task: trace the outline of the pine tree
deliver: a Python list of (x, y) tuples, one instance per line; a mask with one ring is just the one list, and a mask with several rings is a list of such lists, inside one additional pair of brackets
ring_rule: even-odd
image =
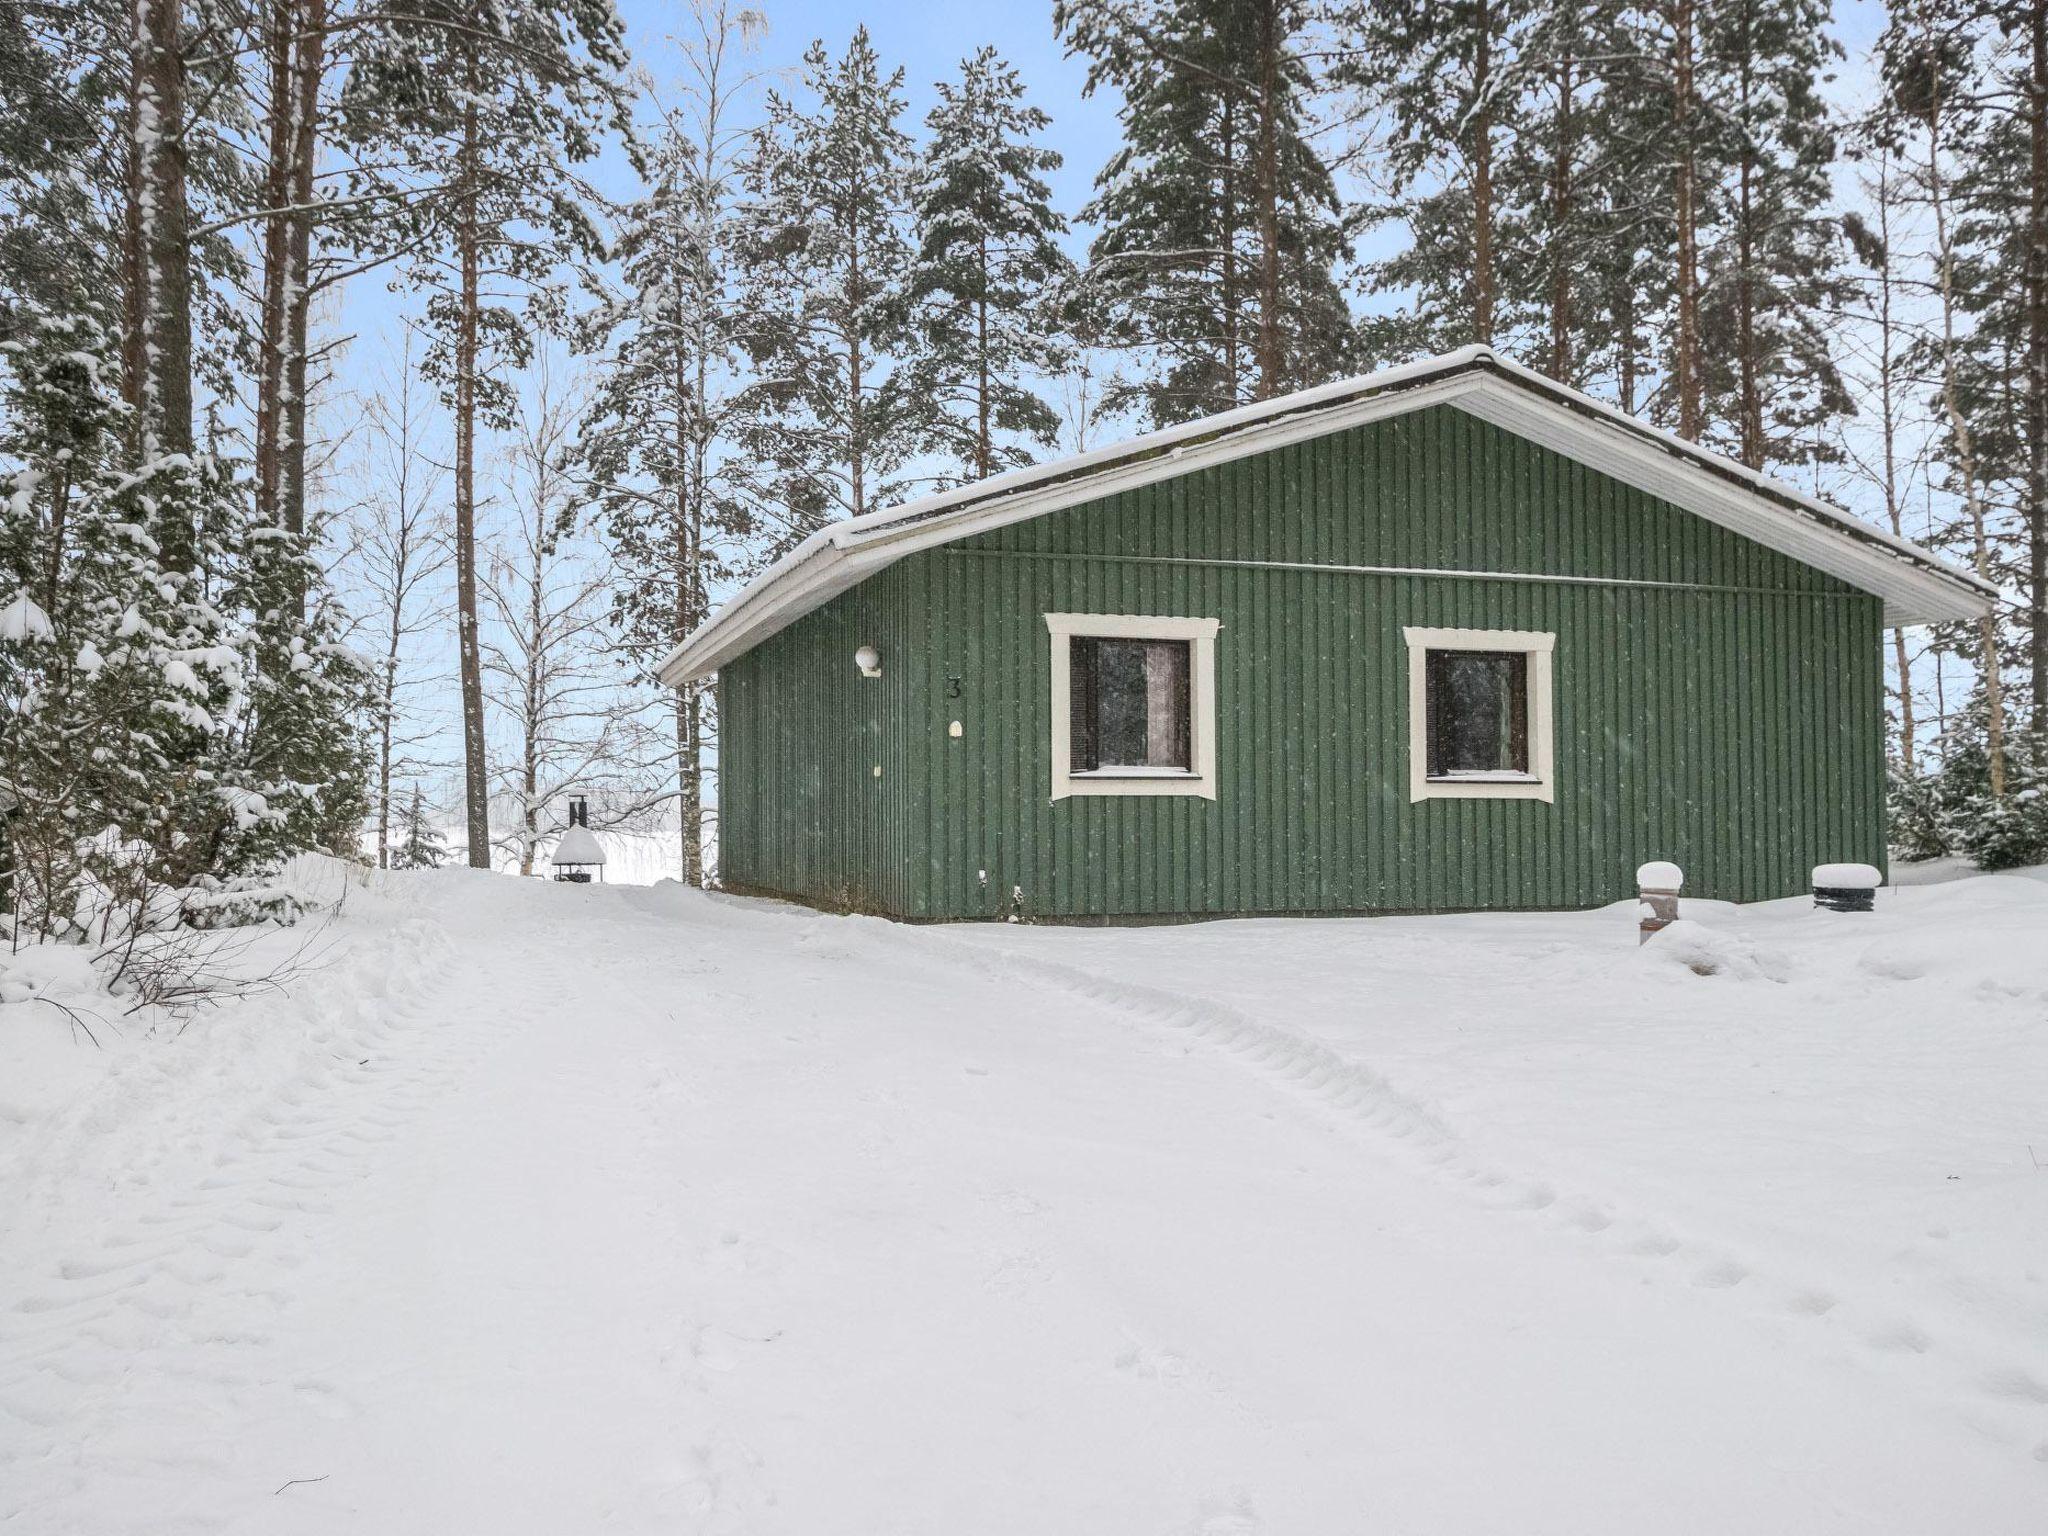
[(1374, 210), (1375, 220), (1403, 219), (1413, 235), (1408, 247), (1372, 268), (1371, 279), (1381, 289), (1415, 289), (1419, 302), (1408, 325), (1382, 332), (1381, 350), (1440, 350), (1473, 342), (1491, 344), (1510, 323), (1503, 311), (1500, 163), (1505, 147), (1517, 141), (1522, 100), (1520, 51), (1536, 14), (1527, 0), (1394, 0), (1394, 4), (1366, 0), (1339, 13), (1344, 49), (1335, 72), (1337, 81), (1385, 119), (1385, 171), (1392, 200)]
[[(1968, 194), (1980, 184), (1971, 163), (1982, 144), (1987, 118), (1972, 79), (1986, 41), (1985, 18), (1971, 6), (1952, 6), (1945, 0), (1917, 0), (1900, 8), (1880, 45), (1886, 131), (1897, 133), (1917, 165), (1916, 180), (1932, 227), (1931, 282), (1939, 321), (1932, 335), (1908, 357), (1911, 364), (1935, 381), (1941, 421), (1939, 440), (1950, 492), (1962, 505), (1961, 545), (1980, 577), (2009, 582), (2015, 568), (1994, 527), (1992, 502), (1998, 477), (1999, 444), (2017, 441), (2008, 407), (2013, 394), (1998, 381), (1984, 389), (1983, 348), (1974, 323), (1987, 282), (2004, 285), (1979, 267), (1977, 236), (1984, 227)], [(1996, 611), (1984, 617), (1960, 649), (1969, 653), (1977, 671), (1987, 784), (1993, 802), (2004, 802), (2010, 787), (2009, 712), (2004, 675), (2007, 648)], [(1996, 343), (1988, 351), (1994, 360), (2011, 353)], [(1995, 361), (1989, 378), (2002, 380)]]
[(1716, 148), (1718, 224), (1710, 230), (1701, 273), (1700, 372), (1705, 420), (1702, 435), (1753, 468), (1791, 464), (1811, 454), (1821, 424), (1852, 408), (1829, 350), (1828, 319), (1848, 302), (1830, 183), (1838, 143), (1821, 90), (1841, 49), (1826, 33), (1827, 0), (1718, 0), (1702, 10), (1701, 42), (1718, 130), (1709, 140)]
[[(1498, 261), (1495, 343), (1567, 385), (1603, 387), (1635, 409), (1646, 326), (1662, 306), (1659, 262), (1644, 209), (1661, 201), (1661, 189), (1646, 162), (1639, 93), (1627, 73), (1630, 43), (1620, 0), (1542, 0), (1519, 17), (1515, 54), (1502, 73), (1510, 99), (1497, 105), (1489, 121), (1512, 124), (1494, 157), (1494, 232)], [(1463, 277), (1454, 262), (1439, 261), (1422, 272), (1440, 314), (1460, 315)]]
[(764, 505), (783, 525), (777, 546), (784, 546), (836, 516), (858, 516), (895, 501), (907, 485), (902, 473), (927, 438), (931, 413), (904, 369), (913, 345), (906, 290), (912, 255), (907, 229), (912, 147), (899, 122), (904, 110), (901, 68), (884, 75), (865, 27), (835, 63), (818, 41), (805, 54), (802, 86), (808, 105), (770, 93), (767, 123), (751, 145), (746, 180), (752, 200), (742, 248), (746, 343), (757, 376), (750, 396), (759, 410), (746, 443), (768, 469)]
[[(583, 421), (578, 452), (619, 573), (612, 590), (612, 622), (634, 663), (646, 676), (709, 615), (711, 591), (745, 567), (757, 523), (745, 459), (732, 452), (745, 408), (740, 364), (743, 317), (732, 272), (741, 238), (737, 157), (750, 131), (741, 116), (754, 84), (740, 62), (762, 27), (758, 14), (702, 0), (694, 12), (698, 31), (682, 43), (687, 71), (678, 104), (662, 113), (647, 150), (647, 195), (621, 210), (615, 246), (618, 285), (600, 285), (598, 306), (582, 325), (583, 344), (602, 353), (592, 407)], [(675, 691), (674, 746), (683, 879), (692, 886), (704, 883), (704, 757), (711, 731), (712, 694), (695, 682)]]
[(401, 870), (439, 869), (449, 856), (442, 834), (427, 813), (422, 789), (415, 783), (410, 799), (399, 813), (396, 826), (396, 839), (390, 850), (389, 868)]
[(1345, 370), (1355, 357), (1350, 316), (1334, 271), (1349, 253), (1333, 178), (1311, 135), (1312, 104), (1321, 87), (1306, 46), (1307, 8), (1280, 0), (1158, 0), (1127, 6), (1100, 0), (1062, 0), (1054, 20), (1070, 49), (1090, 57), (1089, 90), (1109, 83), (1121, 94), (1124, 142), (1096, 178), (1096, 196), (1081, 216), (1100, 227), (1079, 291), (1078, 321), (1090, 341), (1130, 351), (1146, 364), (1106, 400), (1112, 410), (1136, 404), (1156, 425), (1192, 419), (1325, 381)]
[(2019, 715), (2035, 756), (2048, 759), (2048, 0), (2028, 0), (1994, 11), (1922, 0), (1926, 30), (1953, 45), (1969, 72), (1950, 91), (1963, 97), (1952, 140), (1957, 160), (1954, 291), (1970, 327), (1955, 350), (1959, 413), (1971, 423), (1987, 498), (2016, 526), (2010, 579), (2028, 595)]
[(958, 83), (941, 82), (915, 190), (916, 223), (924, 234), (909, 286), (923, 343), (914, 370), (915, 386), (939, 407), (938, 444), (974, 480), (1030, 461), (1030, 445), (1050, 446), (1059, 431), (1059, 414), (1032, 386), (1063, 367), (1053, 297), (1070, 276), (1071, 265), (1057, 243), (1066, 221), (1052, 209), (1045, 176), (1059, 167), (1059, 155), (1032, 142), (1051, 124), (1045, 113), (1025, 104), (1022, 78), (988, 46), (962, 62)]
[(109, 0), (42, 7), (33, 26), (18, 8), (0, 19), (0, 224), (9, 234), (0, 244), (0, 339), (25, 338), (43, 315), (71, 311), (78, 293), (118, 293), (115, 186), (101, 165), (107, 122), (118, 113), (126, 78), (126, 60), (105, 45), (121, 26)]
[(459, 0), (424, 0), (409, 6), (410, 24), (393, 27), (366, 46), (351, 78), (352, 111), (411, 149), (410, 160), (447, 186), (423, 208), (425, 248), (407, 267), (411, 282), (428, 294), (427, 319), (435, 339), (425, 361), (454, 415), (453, 501), (468, 858), (473, 867), (490, 868), (489, 789), (477, 599), (477, 435), (480, 427), (509, 427), (515, 394), (505, 372), (527, 363), (535, 331), (556, 327), (561, 303), (554, 276), (564, 261), (596, 255), (602, 244), (570, 168), (597, 155), (607, 125), (626, 131), (618, 78), (625, 65), (621, 24), (608, 0), (509, 0), (481, 11)]

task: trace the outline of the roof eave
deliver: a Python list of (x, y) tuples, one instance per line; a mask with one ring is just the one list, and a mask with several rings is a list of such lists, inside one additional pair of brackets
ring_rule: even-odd
[[(908, 553), (1048, 513), (1061, 507), (1434, 404), (1450, 404), (1632, 484), (1667, 487), (1650, 492), (1770, 545), (1823, 569), (1844, 565), (1859, 574), (1837, 576), (1881, 598), (1887, 625), (1978, 619), (2007, 597), (1995, 586), (1779, 481), (1655, 428), (1483, 348), (1473, 348), (1225, 413), (1050, 464), (1033, 466), (820, 529), (752, 581), (663, 661), (655, 675), (669, 687), (703, 678), (786, 624)], [(1749, 503), (1766, 502), (1806, 531), (1790, 535)]]

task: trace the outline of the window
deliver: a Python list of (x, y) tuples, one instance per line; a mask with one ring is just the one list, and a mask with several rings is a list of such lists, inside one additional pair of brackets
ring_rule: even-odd
[(1190, 642), (1119, 639), (1081, 635), (1070, 641), (1070, 773), (1135, 770), (1193, 772), (1190, 745)]
[(1428, 776), (1433, 780), (1494, 775), (1528, 775), (1527, 653), (1432, 650), (1427, 653)]
[(1218, 620), (1122, 615), (1048, 614), (1052, 651), (1052, 799), (1084, 795), (1176, 794), (1214, 798), (1214, 642)]
[(1410, 650), (1411, 801), (1435, 798), (1511, 798), (1553, 801), (1552, 659), (1555, 635), (1534, 632), (1409, 629), (1403, 631)]

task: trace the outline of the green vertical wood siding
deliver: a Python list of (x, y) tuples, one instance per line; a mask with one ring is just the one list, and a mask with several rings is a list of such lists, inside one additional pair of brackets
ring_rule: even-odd
[[(1747, 901), (1797, 892), (1820, 860), (1883, 861), (1881, 607), (1876, 598), (1449, 407), (1438, 407), (1106, 498), (906, 559), (736, 659), (721, 671), (721, 860), (728, 884), (916, 918), (1001, 915), (1058, 917), (1584, 906), (1631, 894), (1633, 869), (1649, 857), (1679, 861), (1691, 894)], [(1218, 798), (1049, 798), (1050, 611), (1217, 616), (1217, 642)], [(1409, 800), (1406, 625), (1555, 631), (1556, 801)], [(1528, 582), (1301, 569), (1342, 565), (1529, 573), (1595, 580)], [(865, 642), (883, 651), (883, 678), (861, 679), (850, 657)]]

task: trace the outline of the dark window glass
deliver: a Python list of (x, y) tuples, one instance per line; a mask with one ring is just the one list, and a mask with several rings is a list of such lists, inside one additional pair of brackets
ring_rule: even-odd
[(1190, 730), (1190, 642), (1075, 637), (1070, 641), (1071, 733), (1071, 772), (1118, 768), (1191, 769)]
[(1428, 774), (1433, 778), (1492, 773), (1528, 773), (1529, 767), (1527, 732), (1527, 656), (1523, 653), (1430, 651), (1426, 660), (1428, 755)]

